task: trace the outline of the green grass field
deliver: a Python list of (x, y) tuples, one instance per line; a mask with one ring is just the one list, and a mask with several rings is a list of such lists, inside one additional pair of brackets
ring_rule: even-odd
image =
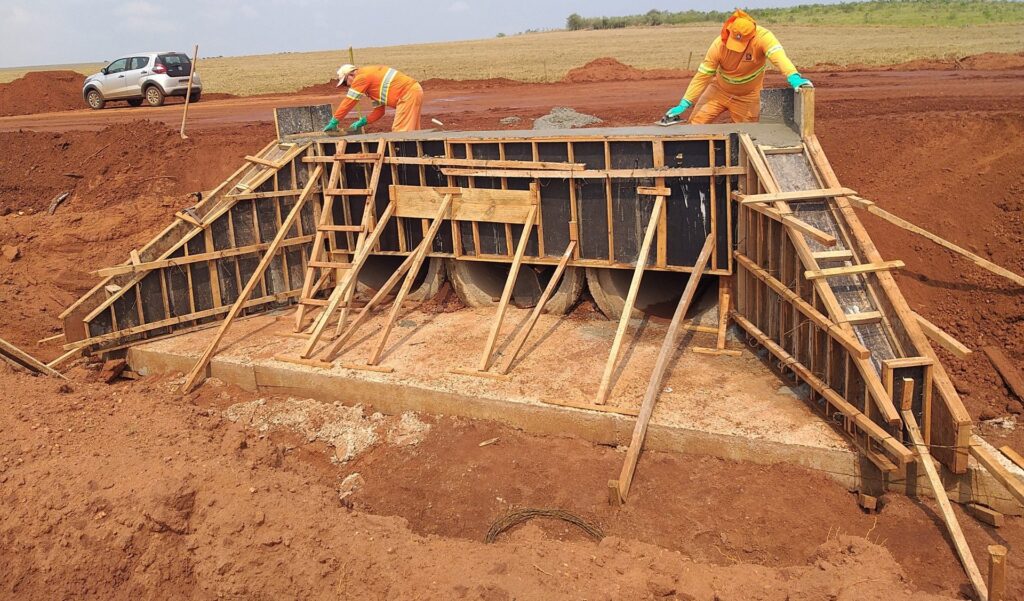
[[(537, 33), (481, 40), (355, 49), (356, 61), (363, 64), (388, 63), (418, 78), (478, 79), (500, 77), (533, 82), (559, 81), (567, 71), (596, 58), (609, 56), (639, 68), (695, 68), (720, 27), (717, 23), (694, 25)], [(959, 57), (987, 52), (1024, 52), (1024, 26), (1013, 24), (968, 25), (959, 27), (822, 26), (780, 24), (772, 27), (799, 68), (823, 63), (885, 65), (916, 59)], [(206, 91), (245, 95), (290, 91), (331, 80), (340, 63), (348, 61), (348, 50), (239, 57), (200, 58), (199, 67)], [(0, 83), (11, 81), (36, 68), (0, 69)], [(73, 65), (62, 67), (85, 73), (97, 72), (101, 65)]]
[[(750, 11), (761, 24), (768, 25), (786, 24), (865, 25), (882, 25), (912, 27), (944, 26), (949, 27), (984, 24), (1009, 23), (1024, 23), (1024, 2), (1009, 0), (879, 0), (867, 2), (845, 2), (833, 4), (805, 4), (789, 7), (759, 9)], [(643, 14), (613, 17), (572, 15), (567, 18), (567, 29), (606, 29), (639, 26), (672, 25), (723, 21), (732, 11), (683, 11), (677, 12), (652, 10)]]

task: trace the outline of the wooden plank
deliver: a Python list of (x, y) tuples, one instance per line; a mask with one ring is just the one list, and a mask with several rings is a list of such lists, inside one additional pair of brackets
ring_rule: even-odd
[(1018, 467), (1024, 470), (1024, 458), (1017, 452), (1009, 446), (1002, 446), (999, 450), (1013, 463)]
[(384, 159), (385, 164), (400, 165), (422, 165), (433, 166), (499, 169), (504, 168), (538, 170), (567, 170), (572, 171), (585, 170), (586, 166), (584, 163), (504, 160), (458, 159), (454, 158), (436, 157), (389, 157)]
[(1010, 361), (999, 347), (991, 346), (985, 346), (983, 351), (1002, 378), (1012, 393), (1019, 399), (1024, 401), (1024, 378), (1018, 370), (1014, 363)]
[[(0, 338), (0, 358), (17, 367), (24, 368), (36, 373), (62, 379), (68, 379), (61, 374), (4, 339)], [(79, 342), (78, 346), (79, 350), (83, 346)]]
[(861, 202), (853, 202), (856, 207), (865, 209), (870, 213), (883, 219), (894, 225), (923, 237), (967, 259), (976, 265), (993, 273), (1001, 276), (1013, 282), (1019, 286), (1024, 286), (1024, 277), (1008, 270), (969, 251), (933, 233), (913, 224), (908, 221), (880, 208), (874, 202), (857, 199)]
[(839, 260), (852, 260), (854, 257), (852, 250), (834, 250), (832, 251), (819, 251), (812, 254), (813, 258), (818, 261)]
[(740, 167), (701, 167), (697, 168), (661, 168), (587, 170), (579, 171), (493, 169), (477, 169), (441, 168), (443, 175), (457, 177), (523, 178), (536, 179), (630, 179), (696, 177), (708, 177), (714, 175), (742, 175), (745, 171)]
[(867, 311), (861, 313), (845, 314), (845, 321), (850, 324), (859, 325), (878, 322), (882, 321), (882, 314), (878, 311)]
[(529, 213), (521, 234), (497, 310), (479, 365), (479, 371), (485, 371), (489, 369), (494, 347), (497, 340), (508, 304), (510, 302), (517, 279), (525, 250), (529, 242), (530, 234), (535, 224), (538, 207), (534, 205)]
[(738, 192), (733, 192), (733, 198), (742, 205), (746, 205), (764, 203), (787, 202), (813, 200), (817, 200), (839, 196), (847, 196), (857, 194), (854, 190), (847, 188), (828, 188), (826, 189), (815, 189), (786, 192), (759, 194), (742, 194)]
[(902, 392), (900, 400), (900, 412), (913, 410), (913, 399), (914, 395), (915, 381), (910, 378), (903, 378), (902, 381), (903, 385), (902, 388)]
[(1003, 514), (990, 508), (974, 503), (969, 503), (966, 507), (969, 514), (984, 523), (995, 528), (1002, 527), (1005, 523), (1005, 519)]
[(507, 374), (520, 350), (525, 343), (548, 301), (559, 283), (569, 260), (572, 256), (578, 243), (574, 238), (567, 247), (552, 276), (527, 321), (521, 329), (517, 337), (504, 354), (504, 358), (498, 370), (498, 374)]
[(837, 239), (833, 236), (789, 214), (784, 214), (781, 219), (782, 223), (793, 228), (802, 233), (812, 238), (821, 244), (827, 247), (831, 247), (837, 245)]
[(249, 162), (271, 168), (277, 170), (281, 169), (284, 165), (278, 163), (273, 161), (268, 160), (254, 156), (248, 155), (243, 158)]
[(379, 362), (390, 333), (401, 309), (403, 301), (411, 288), (416, 277), (439, 229), (451, 207), (453, 196), (449, 194), (445, 196), (441, 207), (435, 215), (426, 234), (412, 254), (415, 258), (392, 305), (392, 309), (386, 322), (382, 329), (376, 346), (367, 362), (368, 365), (374, 365)]
[[(98, 270), (91, 273), (104, 277), (137, 273), (145, 273), (157, 269), (186, 265), (242, 255), (263, 252), (269, 247), (271, 243), (262, 243), (199, 254), (135, 264), (124, 264), (113, 267)], [(313, 236), (303, 236), (290, 239), (282, 243), (281, 248), (286, 248), (306, 244), (313, 240)]]
[(682, 296), (677, 306), (661, 347), (641, 405), (640, 411), (618, 480), (609, 482), (609, 494), (615, 493), (609, 500), (615, 504), (624, 503), (627, 499), (647, 430), (656, 402), (662, 391), (662, 382), (671, 360), (679, 344), (678, 331), (695, 295), (704, 268), (708, 265), (715, 243), (715, 236), (712, 234), (707, 237), (704, 245), (696, 261), (696, 271), (689, 277)]
[(318, 165), (295, 205), (282, 223), (277, 234), (226, 317), (214, 338), (188, 376), (182, 388), (182, 392), (186, 394), (194, 389), (201, 381), (204, 373), (217, 348), (233, 321), (238, 315), (262, 278), (292, 226), (298, 218), (316, 183), (323, 169)]
[[(533, 190), (511, 190), (465, 188), (456, 190), (452, 205), (452, 214), (451, 219), (459, 221), (522, 224), (526, 223), (531, 210), (538, 205), (538, 196)], [(396, 206), (396, 216), (403, 218), (431, 218), (441, 205), (446, 194), (453, 194), (450, 188), (436, 188), (393, 185), (391, 189)]]
[(650, 250), (656, 232), (661, 213), (664, 209), (665, 197), (657, 196), (639, 252), (630, 285), (611, 350), (603, 373), (602, 378), (595, 400), (595, 404), (604, 404), (609, 396), (611, 385), (611, 379), (617, 363), (621, 345), (632, 317), (632, 312), (647, 263)]
[(937, 343), (960, 359), (966, 359), (973, 351), (964, 345), (949, 334), (919, 314), (914, 312), (914, 314), (924, 333), (928, 338)]
[(868, 263), (849, 266), (816, 270), (808, 270), (804, 272), (805, 279), (811, 280), (841, 276), (846, 276), (892, 270), (901, 268), (905, 266), (904, 262), (897, 260), (878, 263)]
[(976, 435), (971, 435), (970, 454), (1022, 505), (1024, 505), (1024, 483), (1001, 464), (998, 459), (985, 448), (980, 438)]
[(902, 412), (905, 425), (918, 458), (918, 462), (923, 468), (940, 510), (941, 515), (946, 526), (962, 565), (980, 599), (987, 599), (988, 591), (952, 508), (946, 492), (918, 426), (915, 417), (910, 410)]
[(658, 196), (665, 196), (667, 197), (671, 195), (671, 190), (666, 187), (658, 187), (642, 186), (637, 188), (637, 195)]

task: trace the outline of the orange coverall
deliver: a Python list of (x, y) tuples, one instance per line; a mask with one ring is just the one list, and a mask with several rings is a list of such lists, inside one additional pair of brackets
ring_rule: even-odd
[(714, 39), (683, 97), (696, 105), (689, 123), (694, 124), (712, 123), (723, 111), (728, 110), (734, 123), (757, 121), (760, 113), (760, 92), (762, 88), (767, 58), (786, 77), (798, 71), (775, 36), (766, 28), (757, 25), (754, 36), (743, 52), (729, 51), (721, 38)]
[(386, 66), (372, 65), (358, 68), (354, 80), (345, 97), (334, 113), (334, 117), (341, 121), (363, 96), (372, 99), (375, 108), (367, 117), (368, 123), (374, 123), (385, 115), (385, 107), (396, 108), (396, 113), (392, 129), (396, 132), (420, 130), (420, 121), (423, 93), (421, 85), (409, 76)]

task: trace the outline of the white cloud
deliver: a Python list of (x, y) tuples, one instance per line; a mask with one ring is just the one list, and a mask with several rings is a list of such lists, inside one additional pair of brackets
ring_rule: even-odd
[(451, 4), (448, 8), (448, 12), (458, 13), (465, 12), (471, 9), (470, 5), (466, 2), (462, 0), (457, 0)]

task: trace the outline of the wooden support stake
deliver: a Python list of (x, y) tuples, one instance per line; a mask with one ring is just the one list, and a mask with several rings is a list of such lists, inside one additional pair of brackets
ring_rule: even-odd
[(811, 200), (819, 200), (823, 198), (839, 196), (849, 196), (857, 193), (849, 188), (831, 188), (827, 189), (815, 189), (786, 192), (762, 194), (752, 194), (746, 195), (735, 191), (732, 197), (742, 205), (764, 203), (787, 202)]
[(14, 345), (0, 338), (0, 358), (17, 367), (24, 368), (39, 374), (64, 379), (68, 379), (60, 373), (26, 353)]
[(973, 351), (967, 347), (943, 330), (917, 313), (914, 314), (924, 333), (928, 338), (937, 343), (960, 359), (966, 359)]
[(999, 347), (991, 346), (986, 346), (983, 350), (1012, 393), (1020, 400), (1024, 402), (1024, 378), (1016, 367), (1005, 355)]
[(526, 323), (515, 340), (507, 350), (504, 359), (499, 368), (498, 373), (503, 375), (508, 373), (514, 360), (525, 343), (542, 312), (544, 307), (552, 295), (560, 280), (569, 260), (572, 256), (577, 245), (577, 240), (572, 240), (563, 254), (551, 279), (542, 294)]
[(416, 256), (395, 299), (389, 317), (382, 330), (376, 347), (366, 365), (375, 365), (379, 362), (391, 330), (401, 310), (403, 300), (410, 290), (424, 260), (430, 249), (439, 228), (451, 208), (453, 195), (447, 193), (442, 202), (441, 207), (433, 219), (427, 233), (417, 247), (411, 254)]
[(1007, 547), (1000, 545), (992, 545), (987, 548), (989, 555), (988, 601), (1006, 601), (1006, 565)]
[(970, 454), (1022, 505), (1024, 505), (1024, 483), (1004, 467), (995, 456), (990, 453), (978, 436), (972, 434), (970, 444)]
[(906, 411), (911, 411), (913, 402), (915, 382), (912, 378), (903, 378), (902, 380), (903, 384), (900, 408), (901, 412)]
[(202, 381), (207, 367), (225, 334), (247, 302), (266, 271), (292, 226), (298, 218), (302, 209), (307, 201), (322, 171), (322, 167), (318, 165), (295, 205), (282, 223), (277, 234), (223, 322), (216, 335), (188, 376), (182, 388), (183, 395), (189, 393)]
[(619, 355), (621, 345), (629, 324), (642, 278), (646, 268), (650, 249), (657, 230), (657, 226), (665, 201), (665, 196), (657, 196), (640, 250), (627, 296), (609, 357), (606, 364), (598, 392), (594, 404), (604, 404), (609, 396), (611, 381)]
[(999, 450), (1013, 463), (1019, 468), (1024, 469), (1024, 458), (1012, 448), (1008, 446), (1002, 446)]
[(479, 371), (487, 371), (490, 365), (494, 347), (501, 328), (502, 322), (516, 282), (526, 247), (529, 241), (530, 234), (535, 224), (538, 207), (534, 206), (529, 211), (515, 254), (496, 314), (479, 366)]
[(1013, 282), (1019, 286), (1024, 286), (1024, 277), (1008, 270), (930, 232), (878, 207), (875, 203), (861, 199), (850, 199), (852, 204), (901, 228), (921, 236), (957, 254), (966, 258), (976, 265), (993, 273), (1001, 276)]
[(326, 349), (324, 356), (329, 362), (336, 358), (344, 344), (349, 340), (363, 323), (372, 316), (372, 311), (390, 292), (398, 283), (410, 268), (415, 258), (414, 254), (410, 254), (383, 285), (364, 307), (360, 313), (347, 329)]
[(714, 234), (710, 234), (707, 239), (696, 261), (695, 269), (688, 280), (681, 299), (678, 304), (656, 360), (654, 370), (645, 394), (638, 419), (634, 428), (632, 439), (618, 480), (609, 480), (609, 501), (614, 504), (624, 503), (627, 498), (636, 467), (656, 401), (661, 392), (662, 381), (679, 342), (678, 331), (695, 295), (701, 276), (708, 263), (714, 248)]
[(183, 109), (182, 121), (180, 131), (180, 136), (183, 140), (189, 137), (185, 134), (185, 128), (188, 110), (190, 103), (192, 86), (198, 55), (198, 44), (195, 44), (194, 49), (187, 86), (184, 108)]
[(910, 410), (901, 412), (920, 465), (923, 467), (939, 507), (942, 517), (964, 569), (971, 583), (981, 600), (988, 599), (988, 590), (975, 561), (951, 506), (950, 502), (919, 428), (915, 417)]

